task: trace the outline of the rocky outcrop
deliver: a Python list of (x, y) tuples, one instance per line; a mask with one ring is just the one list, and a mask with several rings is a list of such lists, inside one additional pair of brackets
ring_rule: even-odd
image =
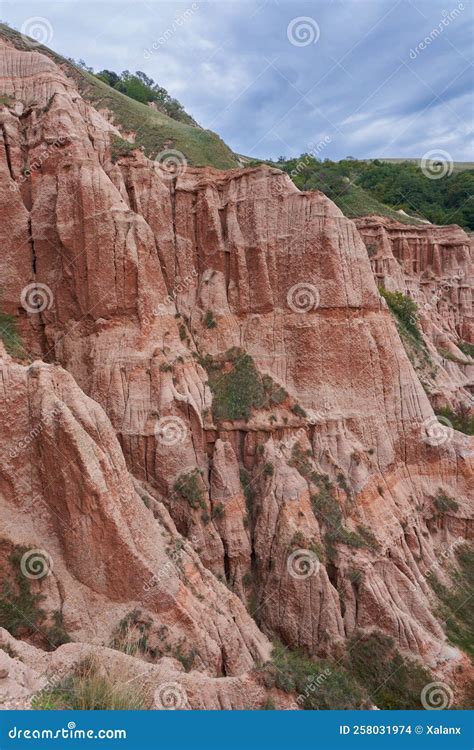
[(463, 407), (472, 411), (474, 406), (473, 395), (474, 363), (459, 347), (461, 341), (473, 344), (474, 338), (473, 290), (474, 283), (472, 241), (459, 226), (407, 225), (380, 217), (363, 217), (355, 222), (367, 248), (376, 283), (390, 291), (399, 291), (411, 297), (417, 303), (421, 328), (430, 362), (419, 363), (433, 406)]
[[(37, 52), (22, 52), (0, 45), (0, 77), (11, 97), (1, 111), (0, 190), (6, 218), (0, 267), (3, 311), (14, 316), (33, 363), (18, 363), (2, 352), (2, 463), (0, 500), (9, 522), (3, 533), (3, 565), (7, 571), (12, 549), (44, 548), (56, 563), (42, 586), (48, 618), (60, 610), (69, 635), (80, 642), (109, 642), (119, 619), (138, 607), (149, 618), (155, 659), (169, 652), (193, 651), (193, 671), (187, 680), (243, 679), (270, 654), (269, 636), (315, 655), (337, 654), (357, 629), (380, 629), (393, 636), (401, 647), (437, 664), (445, 652), (445, 634), (434, 613), (436, 599), (424, 576), (442, 552), (451, 561), (454, 541), (472, 538), (472, 440), (454, 431), (442, 433), (373, 276), (366, 248), (368, 229), (349, 220), (322, 193), (301, 193), (279, 169), (251, 168), (222, 172), (183, 165), (171, 176), (138, 151), (112, 157), (113, 127), (85, 103), (57, 66)], [(467, 298), (463, 285), (447, 325), (446, 336), (464, 335), (469, 325)], [(380, 264), (399, 285), (404, 274), (386, 233), (381, 236)], [(435, 498), (442, 491), (457, 501), (441, 518), (436, 513)], [(215, 694), (203, 706), (250, 704)], [(468, 256), (461, 240), (457, 260), (469, 274)], [(453, 269), (440, 252), (439, 268)]]
[[(13, 363), (5, 354), (1, 360), (1, 422), (5, 429), (1, 450), (2, 564), (4, 575), (12, 575), (10, 568), (11, 552), (22, 549), (21, 571), (32, 569), (31, 580), (41, 579), (41, 595), (46, 598), (43, 607), (51, 614), (59, 611), (65, 630), (73, 637), (94, 642), (108, 641), (124, 615), (138, 608), (152, 617), (153, 627), (149, 635), (159, 653), (178, 648), (179, 643), (193, 644), (197, 663), (216, 674), (238, 674), (268, 656), (268, 645), (236, 596), (206, 572), (190, 545), (184, 545), (167, 511), (156, 502), (150, 512), (146, 491), (134, 487), (112, 427), (100, 406), (82, 393), (71, 376), (59, 367), (35, 361), (29, 368)], [(35, 576), (34, 564), (36, 550), (46, 550), (44, 570)], [(33, 626), (31, 635), (34, 640), (40, 629)]]

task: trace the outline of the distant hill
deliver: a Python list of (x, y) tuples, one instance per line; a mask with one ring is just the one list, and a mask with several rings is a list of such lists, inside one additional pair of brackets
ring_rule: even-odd
[(356, 160), (351, 158), (335, 162), (329, 160), (321, 161), (309, 154), (303, 154), (298, 158), (288, 160), (281, 158), (276, 162), (266, 162), (286, 171), (300, 190), (320, 190), (330, 197), (349, 218), (372, 214), (386, 216), (405, 223), (427, 220), (432, 223), (443, 224), (457, 224), (468, 230), (474, 230), (474, 165), (468, 162), (457, 162), (457, 170), (452, 163), (432, 162), (423, 170), (420, 166), (421, 160), (376, 159), (372, 160)]
[[(83, 67), (59, 55), (50, 49), (35, 42), (35, 49), (53, 59), (62, 69), (65, 74), (74, 80), (82, 96), (97, 109), (108, 109), (113, 115), (114, 124), (122, 131), (135, 133), (135, 141), (151, 159), (164, 149), (175, 149), (182, 152), (190, 164), (197, 166), (204, 166), (208, 165), (223, 169), (240, 166), (237, 158), (220, 137), (212, 131), (201, 128), (179, 105), (174, 117), (159, 109), (155, 109), (117, 90)], [(10, 41), (16, 48), (31, 51), (31, 48), (19, 32), (4, 24), (0, 24), (0, 36)]]
[[(378, 161), (397, 164), (402, 163), (407, 163), (414, 164), (420, 167), (422, 160), (421, 158), (392, 158), (378, 157), (377, 160)], [(474, 168), (474, 161), (452, 161), (452, 167), (454, 172), (460, 171), (473, 170)], [(375, 159), (368, 159), (367, 162), (371, 162), (375, 161)]]

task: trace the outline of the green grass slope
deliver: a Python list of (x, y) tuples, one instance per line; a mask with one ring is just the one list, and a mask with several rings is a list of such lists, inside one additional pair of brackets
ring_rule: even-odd
[[(232, 168), (238, 166), (237, 158), (220, 137), (212, 131), (178, 121), (159, 111), (126, 96), (108, 85), (104, 82), (43, 45), (36, 45), (34, 49), (51, 58), (76, 85), (84, 99), (97, 109), (107, 109), (113, 113), (114, 124), (121, 130), (128, 132), (135, 131), (135, 141), (138, 146), (143, 146), (146, 155), (153, 158), (164, 149), (175, 149), (183, 153), (190, 164), (196, 166), (212, 166), (222, 169)], [(0, 38), (6, 39), (18, 49), (31, 51), (31, 48), (19, 32), (0, 23)]]

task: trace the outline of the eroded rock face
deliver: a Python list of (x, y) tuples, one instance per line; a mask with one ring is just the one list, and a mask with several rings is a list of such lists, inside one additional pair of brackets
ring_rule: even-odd
[[(153, 513), (146, 507), (146, 491), (135, 489), (110, 422), (99, 405), (84, 395), (69, 374), (59, 367), (36, 362), (28, 367), (14, 363), (5, 355), (1, 358), (1, 423), (11, 427), (1, 446), (2, 566), (6, 576), (12, 550), (46, 550), (51, 559), (42, 575), (41, 593), (46, 596), (46, 611), (60, 612), (66, 629), (73, 636), (99, 642), (109, 639), (122, 616), (136, 607), (151, 615), (154, 626), (150, 634), (159, 651), (172, 650), (180, 643), (194, 644), (202, 667), (220, 675), (243, 672), (268, 655), (268, 645), (238, 599), (204, 569), (190, 545), (181, 546), (183, 541), (165, 509), (154, 502)], [(25, 552), (21, 570), (27, 569), (30, 552)], [(36, 580), (33, 566), (31, 580)]]
[(474, 366), (471, 359), (458, 346), (460, 341), (472, 343), (474, 339), (473, 292), (474, 281), (472, 241), (459, 226), (407, 225), (380, 217), (363, 217), (355, 222), (368, 250), (372, 268), (377, 284), (391, 291), (399, 291), (413, 298), (418, 306), (420, 323), (426, 348), (431, 362), (420, 363), (420, 373), (427, 385), (430, 399), (434, 406), (464, 407), (472, 412), (474, 404), (472, 395), (473, 391)]
[[(16, 317), (26, 348), (40, 359), (27, 367), (2, 354), (0, 416), (2, 463), (0, 503), (9, 522), (3, 532), (3, 565), (13, 547), (44, 547), (56, 563), (44, 586), (48, 615), (60, 610), (71, 636), (80, 641), (107, 641), (123, 615), (137, 607), (152, 619), (153, 642), (158, 654), (181, 647), (196, 652), (193, 667), (207, 678), (248, 674), (271, 652), (267, 635), (319, 655), (337, 652), (358, 628), (380, 629), (393, 636), (400, 646), (437, 663), (445, 649), (445, 635), (433, 612), (436, 600), (424, 577), (441, 551), (450, 560), (454, 541), (472, 538), (472, 440), (458, 433), (438, 435), (432, 407), (404, 349), (389, 309), (378, 293), (366, 247), (371, 232), (381, 240), (375, 259), (397, 286), (407, 282), (388, 228), (359, 223), (359, 231), (322, 193), (301, 193), (279, 169), (253, 168), (224, 172), (189, 167), (170, 177), (137, 151), (112, 161), (110, 141), (116, 130), (84, 102), (56, 65), (38, 53), (0, 46), (0, 75), (19, 104), (3, 106), (0, 187), (2, 207), (1, 308)], [(448, 321), (431, 319), (451, 342), (470, 328), (467, 294), (461, 283)], [(438, 516), (433, 502), (440, 491), (456, 498), (457, 508)], [(460, 232), (456, 261), (470, 275), (469, 257)], [(448, 248), (436, 255), (441, 277), (453, 269)], [(421, 248), (413, 286), (431, 262), (429, 250)], [(39, 308), (25, 302), (25, 286), (41, 291)], [(203, 706), (249, 704), (214, 695)]]

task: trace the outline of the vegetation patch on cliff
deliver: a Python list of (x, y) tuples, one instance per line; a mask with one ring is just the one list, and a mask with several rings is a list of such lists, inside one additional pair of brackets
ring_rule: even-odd
[(474, 419), (468, 407), (460, 406), (458, 410), (454, 411), (448, 407), (444, 407), (438, 410), (436, 413), (443, 423), (449, 422), (454, 429), (469, 435), (474, 435)]
[(243, 419), (247, 421), (250, 417), (253, 409), (262, 408), (265, 404), (265, 393), (262, 380), (251, 356), (236, 347), (227, 351), (224, 356), (213, 358), (209, 355), (201, 361), (208, 373), (210, 387), (213, 393), (212, 411), (215, 421)]
[(149, 648), (149, 634), (152, 623), (151, 619), (143, 616), (140, 610), (135, 609), (127, 614), (120, 622), (114, 632), (110, 643), (110, 647), (132, 656), (139, 654), (153, 658), (157, 655), (156, 649)]
[(7, 352), (9, 354), (13, 357), (22, 357), (25, 353), (20, 335), (18, 333), (16, 327), (16, 321), (14, 316), (4, 313), (0, 311), (0, 337), (4, 344)]
[(104, 670), (93, 657), (87, 657), (76, 665), (69, 675), (64, 678), (52, 689), (46, 688), (35, 696), (32, 701), (32, 708), (38, 710), (136, 710), (148, 708), (147, 701), (144, 693), (135, 680), (132, 684), (125, 674), (118, 674), (117, 671), (109, 673)]
[(204, 487), (200, 470), (197, 468), (189, 472), (181, 474), (174, 484), (174, 489), (179, 495), (187, 500), (192, 509), (196, 509), (199, 507), (206, 511), (206, 506), (204, 492)]
[(379, 632), (368, 634), (356, 633), (350, 642), (348, 648), (350, 671), (360, 683), (365, 686), (371, 700), (379, 709), (388, 710), (399, 710), (422, 709), (421, 694), (423, 688), (433, 680), (432, 675), (416, 661), (402, 656), (396, 648), (393, 639)]
[(295, 694), (297, 706), (306, 710), (345, 710), (361, 708), (364, 698), (364, 694), (362, 689), (344, 667), (324, 660), (313, 660), (301, 650), (290, 650), (280, 643), (275, 643), (272, 653), (272, 660), (262, 668), (261, 672), (265, 685), (269, 688), (276, 687), (285, 692)]
[(473, 359), (474, 359), (474, 344), (469, 343), (464, 341), (459, 341), (457, 344), (458, 348), (467, 356)]
[(22, 547), (15, 547), (10, 554), (8, 560), (11, 570), (11, 580), (8, 580), (5, 573), (0, 595), (0, 627), (4, 627), (12, 636), (17, 637), (31, 636), (39, 640), (44, 648), (50, 651), (65, 643), (71, 641), (65, 629), (61, 612), (57, 611), (52, 614), (52, 625), (46, 625), (47, 615), (40, 605), (46, 597), (38, 591), (32, 592), (32, 580), (22, 573), (22, 560), (29, 551)]
[(434, 574), (426, 577), (443, 605), (442, 616), (446, 623), (446, 632), (450, 641), (474, 657), (474, 546), (466, 544), (457, 547), (455, 554), (457, 566), (452, 572), (453, 584), (450, 588), (442, 584)]

